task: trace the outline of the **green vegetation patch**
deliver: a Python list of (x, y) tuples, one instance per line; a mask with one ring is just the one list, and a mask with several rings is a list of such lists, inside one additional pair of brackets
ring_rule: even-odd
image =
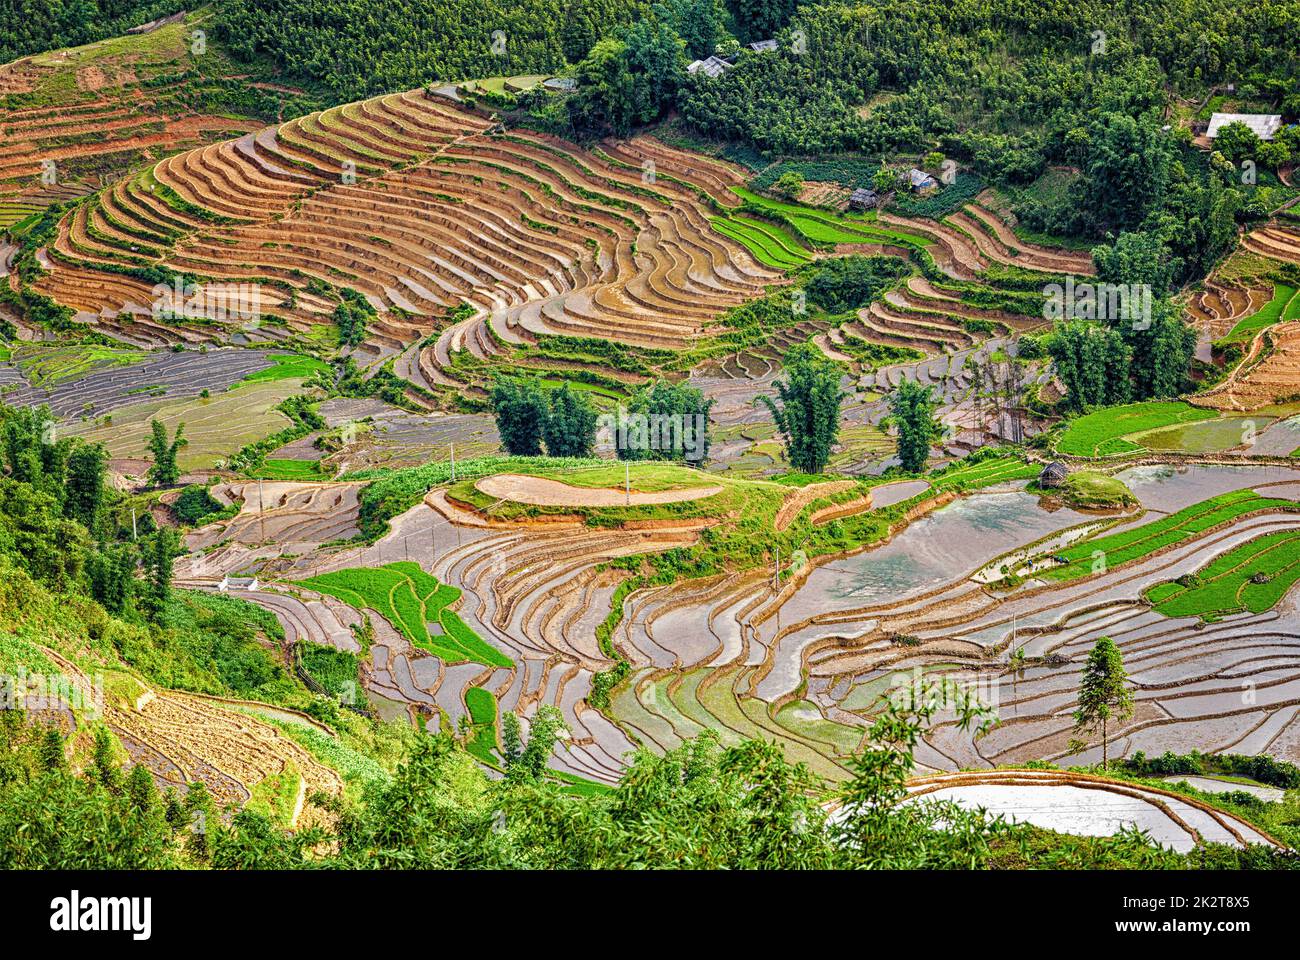
[(938, 220), (960, 209), (973, 200), (984, 189), (985, 183), (981, 178), (970, 173), (962, 173), (953, 184), (942, 187), (927, 196), (899, 192), (892, 204), (893, 211), (901, 215), (911, 217), (921, 217)]
[(549, 468), (544, 465), (518, 468), (517, 474), (546, 479), (585, 489), (623, 489), (626, 477), (633, 493), (654, 493), (719, 486), (723, 491), (712, 496), (667, 503), (608, 506), (601, 507), (574, 505), (541, 506), (502, 499), (479, 490), (476, 479), (460, 480), (446, 491), (450, 499), (467, 505), (495, 519), (524, 519), (547, 515), (584, 515), (592, 526), (613, 526), (632, 520), (685, 519), (719, 518), (780, 503), (786, 492), (783, 485), (774, 482), (737, 480), (671, 464), (650, 462), (627, 463), (605, 461), (601, 466), (580, 468)]
[(1271, 300), (1255, 313), (1240, 320), (1220, 342), (1225, 343), (1249, 341), (1260, 331), (1284, 319), (1292, 319), (1300, 315), (1300, 289), (1280, 283), (1274, 286), (1274, 295)]
[[(402, 470), (378, 469), (351, 472), (340, 479), (350, 481), (370, 481), (361, 493), (359, 524), (362, 534), (369, 539), (376, 539), (388, 530), (388, 521), (419, 503), (430, 490), (451, 480), (453, 471), (450, 462), (440, 461)], [(532, 467), (607, 466), (608, 462), (595, 459), (564, 459), (560, 458), (496, 456), (471, 459), (457, 462), (455, 472), (457, 479), (476, 479), (493, 473), (522, 471)]]
[(1245, 515), (1266, 511), (1300, 511), (1296, 501), (1264, 497), (1253, 490), (1242, 490), (1220, 495), (1187, 507), (1175, 513), (1137, 527), (1073, 545), (1059, 554), (1061, 565), (1035, 574), (1040, 578), (1057, 581), (1073, 579), (1101, 571), (1100, 564), (1112, 568), (1146, 557), (1160, 550), (1186, 541), (1210, 529)]
[(335, 699), (354, 704), (360, 690), (358, 657), (353, 653), (318, 644), (308, 643), (300, 645), (301, 662), (304, 670), (323, 687)]
[(1137, 499), (1123, 482), (1114, 477), (1091, 471), (1079, 471), (1068, 475), (1060, 491), (1061, 497), (1068, 506), (1086, 509), (1111, 509), (1132, 506), (1138, 503)]
[(1276, 605), (1300, 577), (1300, 531), (1281, 531), (1258, 537), (1221, 555), (1194, 574), (1152, 586), (1144, 594), (1158, 612), (1167, 617), (1196, 616), (1207, 619), (1244, 611), (1261, 614)]
[[(323, 574), (297, 582), (301, 586), (333, 596), (361, 610), (372, 609), (384, 616), (409, 642), (449, 663), (476, 662), (490, 666), (513, 667), (513, 661), (484, 641), (448, 606), (460, 598), (461, 591), (425, 573), (414, 561), (400, 561), (377, 568), (352, 568)], [(438, 625), (431, 633), (430, 625)]]
[(496, 732), (498, 709), (495, 696), (489, 691), (480, 687), (471, 687), (465, 691), (465, 702), (472, 729), (466, 747), (471, 754), (492, 765), (500, 763), (495, 754), (497, 745)]
[(1041, 472), (1041, 467), (1014, 456), (991, 456), (960, 461), (950, 467), (935, 474), (933, 483), (937, 490), (963, 491), (1034, 478)]
[(1144, 447), (1124, 438), (1130, 435), (1174, 425), (1216, 418), (1217, 414), (1211, 411), (1193, 407), (1181, 401), (1150, 401), (1100, 409), (1070, 421), (1057, 445), (1059, 452), (1073, 456), (1100, 457), (1140, 451)]
[(811, 261), (811, 256), (794, 237), (781, 227), (746, 217), (710, 217), (710, 224), (715, 231), (742, 244), (760, 263), (779, 269), (792, 269)]
[(307, 380), (319, 374), (329, 375), (333, 372), (328, 364), (316, 358), (300, 354), (272, 354), (269, 359), (273, 362), (272, 366), (250, 374), (243, 378), (245, 382), (266, 382), (287, 379), (298, 379)]
[(99, 369), (128, 366), (145, 360), (150, 354), (140, 350), (91, 344), (51, 344), (38, 343), (16, 345), (11, 352), (11, 360), (35, 387), (51, 387), (59, 383), (79, 379)]
[(778, 201), (758, 194), (743, 187), (733, 186), (731, 190), (744, 200), (747, 208), (786, 224), (802, 238), (816, 246), (825, 246), (843, 243), (891, 243), (919, 249), (929, 244), (927, 239), (917, 234), (878, 224), (874, 214), (841, 214), (796, 203)]
[(247, 472), (252, 478), (265, 480), (309, 482), (326, 479), (318, 461), (294, 459), (266, 459), (259, 466)]

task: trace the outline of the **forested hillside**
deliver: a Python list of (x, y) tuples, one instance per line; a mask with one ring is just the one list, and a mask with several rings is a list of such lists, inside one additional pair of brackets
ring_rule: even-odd
[(219, 6), (219, 33), (235, 52), (246, 57), (268, 55), (286, 70), (322, 81), (344, 100), (441, 81), (557, 70), (582, 58), (597, 39), (635, 21), (645, 5), (637, 0), (581, 0), (572, 4), (548, 0), (404, 0), (380, 4), (362, 0), (223, 0)]
[[(700, 82), (686, 103), (687, 113), (702, 129), (752, 140), (759, 148), (780, 150), (863, 149), (872, 151), (970, 129), (979, 132), (969, 148), (1011, 175), (1030, 175), (1041, 160), (1069, 160), (1066, 139), (1095, 108), (1135, 113), (1162, 105), (1167, 91), (1197, 98), (1213, 84), (1250, 78), (1263, 88), (1284, 87), (1275, 77), (1295, 74), (1300, 15), (1295, 4), (1277, 0), (1230, 9), (1198, 0), (1158, 0), (1130, 6), (1127, 14), (1108, 3), (1049, 3), (1029, 5), (1008, 0), (969, 0), (952, 4), (908, 0), (883, 0), (862, 6), (810, 5), (799, 8), (785, 47), (793, 53), (801, 41), (803, 55), (745, 58), (717, 84)], [(883, 91), (901, 94), (892, 100), (872, 100)], [(1079, 146), (1082, 138), (1075, 132), (1069, 142)]]
[(184, 0), (0, 0), (0, 64), (30, 54), (67, 46), (76, 46), (119, 34), (134, 26), (187, 9)]

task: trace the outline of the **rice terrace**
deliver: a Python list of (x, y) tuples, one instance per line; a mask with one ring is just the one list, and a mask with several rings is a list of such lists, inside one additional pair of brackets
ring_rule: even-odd
[(637, 0), (469, 4), (461, 0), (95, 0), (79, 5), (0, 0), (0, 862), (7, 869), (1296, 869), (1300, 855), (1300, 3), (1159, 0), (1119, 13), (1110, 4)]

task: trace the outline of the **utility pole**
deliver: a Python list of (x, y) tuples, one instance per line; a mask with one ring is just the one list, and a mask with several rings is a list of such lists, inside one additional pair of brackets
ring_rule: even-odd
[(625, 505), (630, 506), (630, 462), (625, 460)]
[[(1013, 661), (1013, 694), (1018, 700), (1018, 686), (1019, 672), (1023, 665), (1023, 661), (1020, 659), (1016, 645), (1016, 617), (1013, 612), (1012, 621), (1012, 632), (1011, 653)], [(1018, 701), (1015, 709), (1018, 717), (1019, 707)]]
[(258, 478), (259, 498), (259, 504), (260, 534), (262, 543), (266, 543), (265, 524), (265, 508), (263, 482), (262, 478)]
[(453, 483), (456, 481), (456, 469), (455, 460), (454, 441), (450, 446), (451, 474), (451, 479)]
[(135, 505), (132, 505), (132, 521), (133, 541), (138, 540), (138, 535), (136, 513), (136, 509)]

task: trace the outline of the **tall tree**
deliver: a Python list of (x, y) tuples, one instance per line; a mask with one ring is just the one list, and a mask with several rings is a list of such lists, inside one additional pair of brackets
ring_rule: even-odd
[(589, 400), (583, 395), (571, 389), (567, 382), (551, 393), (549, 409), (544, 426), (545, 441), (548, 455), (554, 457), (587, 457), (591, 455), (595, 443), (597, 418), (596, 413)]
[(1103, 636), (1096, 643), (1083, 670), (1077, 708), (1074, 714), (1075, 729), (1091, 733), (1100, 728), (1102, 736), (1103, 758), (1103, 770), (1108, 767), (1108, 724), (1111, 719), (1126, 720), (1133, 715), (1133, 699), (1120, 650), (1109, 637)]
[(705, 397), (702, 391), (684, 382), (674, 384), (663, 380), (657, 380), (652, 384), (638, 389), (629, 400), (628, 410), (632, 416), (617, 426), (619, 433), (615, 438), (616, 454), (622, 460), (678, 460), (697, 466), (707, 458), (710, 442), (708, 428), (710, 411), (714, 401)]
[(669, 23), (685, 44), (687, 56), (693, 59), (704, 59), (714, 53), (721, 34), (718, 0), (666, 0), (656, 6), (656, 14)]
[(557, 707), (544, 703), (537, 708), (530, 722), (527, 742), (506, 769), (507, 779), (512, 782), (540, 782), (557, 742), (568, 733), (562, 714)]
[(931, 387), (922, 386), (915, 380), (903, 379), (890, 398), (890, 406), (898, 433), (898, 456), (903, 469), (909, 472), (919, 472), (924, 469), (931, 446), (938, 433), (938, 427), (934, 418), (934, 412), (938, 404)]
[(1104, 245), (1093, 248), (1092, 254), (1097, 267), (1097, 277), (1099, 281), (1122, 286), (1135, 285), (1148, 285), (1154, 296), (1163, 296), (1168, 290), (1180, 264), (1171, 259), (1169, 250), (1159, 235), (1140, 231), (1122, 232), (1112, 245)]
[(74, 441), (72, 438), (57, 438), (56, 420), (48, 405), (37, 407), (3, 407), (0, 416), (5, 465), (10, 476), (56, 498), (61, 503), (65, 494), (66, 461)]
[(171, 582), (174, 559), (179, 549), (179, 537), (171, 527), (162, 527), (144, 545), (143, 559), (146, 576), (144, 587), (145, 605), (152, 619), (159, 619), (171, 595)]
[(1173, 305), (1168, 300), (1156, 302), (1152, 318), (1149, 324), (1136, 327), (1121, 327), (1132, 350), (1131, 379), (1141, 388), (1141, 398), (1167, 398), (1176, 396), (1187, 388), (1189, 367), (1195, 352), (1197, 337), (1196, 331), (1187, 324)]
[(1089, 130), (1089, 152), (1082, 181), (1083, 201), (1091, 209), (1101, 211), (1109, 222), (1121, 228), (1136, 226), (1162, 201), (1169, 184), (1174, 148), (1174, 140), (1161, 130), (1154, 120), (1139, 120), (1114, 111), (1098, 116)]
[(169, 439), (166, 427), (162, 422), (155, 419), (150, 421), (151, 431), (149, 448), (154, 460), (148, 472), (148, 478), (151, 484), (158, 487), (174, 485), (179, 479), (180, 473), (177, 463), (178, 451), (188, 445), (188, 441), (184, 436), (184, 423), (179, 423), (173, 438)]
[(785, 26), (796, 9), (797, 4), (796, 0), (729, 0), (729, 6), (742, 40), (749, 42), (772, 38), (778, 29)]
[(623, 136), (634, 127), (655, 121), (671, 108), (683, 75), (686, 61), (685, 44), (668, 23), (653, 15), (635, 23), (622, 41), (606, 37), (595, 44), (586, 58), (577, 66), (578, 94), (569, 100), (575, 125), (589, 130), (606, 125)]
[(1063, 409), (1077, 412), (1092, 406), (1129, 402), (1133, 383), (1130, 374), (1133, 352), (1120, 331), (1086, 321), (1059, 323), (1048, 341), (1048, 348), (1054, 362), (1057, 374), (1066, 390), (1062, 403)]
[(842, 372), (840, 366), (826, 357), (815, 347), (809, 344), (799, 344), (790, 349), (784, 357), (784, 379), (775, 382), (779, 403), (768, 395), (757, 398), (771, 411), (783, 441), (786, 457), (792, 468), (798, 471), (815, 474), (823, 471), (838, 437), (840, 405), (847, 395), (840, 387)]
[(103, 548), (90, 554), (87, 565), (91, 596), (111, 613), (122, 613), (130, 597), (136, 566), (136, 558), (131, 544)]
[(1249, 126), (1241, 122), (1233, 122), (1221, 127), (1214, 142), (1214, 148), (1229, 160), (1236, 163), (1244, 159), (1253, 158), (1261, 143), (1261, 139)]
[(537, 456), (541, 454), (548, 411), (547, 399), (541, 386), (534, 380), (500, 378), (493, 385), (490, 396), (499, 435), (507, 452), (516, 456)]
[(66, 494), (64, 502), (64, 514), (80, 523), (93, 533), (98, 529), (100, 512), (104, 501), (104, 483), (106, 456), (103, 446), (78, 443), (68, 457), (66, 469)]

